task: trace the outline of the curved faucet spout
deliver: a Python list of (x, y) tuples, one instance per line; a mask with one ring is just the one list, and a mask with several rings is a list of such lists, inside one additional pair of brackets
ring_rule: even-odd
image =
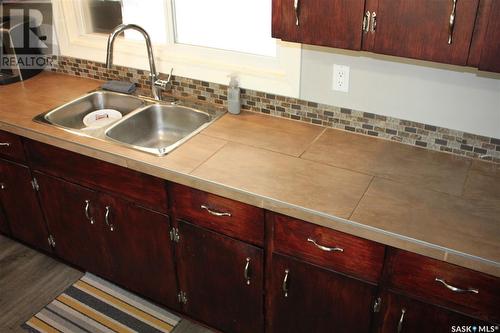
[(161, 100), (161, 90), (166, 87), (170, 81), (171, 75), (169, 76), (167, 81), (159, 80), (158, 75), (156, 69), (152, 46), (151, 39), (148, 33), (141, 27), (137, 25), (133, 24), (121, 24), (116, 27), (110, 34), (108, 38), (107, 46), (106, 59), (106, 68), (111, 69), (113, 62), (113, 54), (114, 42), (117, 36), (124, 31), (129, 29), (137, 31), (142, 34), (145, 39), (149, 63), (152, 92), (153, 97), (158, 100)]

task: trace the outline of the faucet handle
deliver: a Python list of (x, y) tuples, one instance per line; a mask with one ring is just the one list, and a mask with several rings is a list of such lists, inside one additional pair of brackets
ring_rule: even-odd
[(169, 75), (167, 79), (168, 80), (165, 80), (157, 79), (154, 83), (155, 86), (160, 88), (164, 90), (167, 89), (168, 89), (169, 84), (171, 83), (171, 79), (173, 70), (173, 68), (171, 68)]

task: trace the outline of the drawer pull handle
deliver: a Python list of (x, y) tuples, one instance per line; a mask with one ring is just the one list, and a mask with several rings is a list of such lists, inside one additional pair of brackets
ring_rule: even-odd
[(309, 237), (307, 240), (307, 241), (312, 243), (317, 247), (322, 250), (328, 252), (343, 252), (344, 250), (343, 248), (337, 247), (329, 247), (318, 244), (315, 240)]
[(299, 12), (298, 14), (299, 8), (299, 0), (294, 0), (294, 10), (295, 14), (296, 22), (295, 21), (296, 26), (299, 26)]
[(444, 279), (440, 278), (435, 278), (435, 281), (439, 282), (447, 288), (453, 292), (460, 293), (469, 293), (467, 292), (478, 294), (479, 292), (479, 290), (474, 288), (462, 289), (448, 284)]
[(288, 291), (289, 293), (288, 287), (288, 283), (289, 269), (285, 269), (285, 274), (282, 285), (282, 289), (284, 293), (284, 297), (288, 297)]
[(246, 260), (246, 262), (244, 270), (244, 276), (247, 285), (250, 285), (250, 262), (251, 258), (247, 257)]
[(452, 0), (452, 8), (449, 20), (448, 35), (448, 44), (451, 45), (452, 43), (453, 34), (455, 22), (456, 10), (456, 6), (457, 0)]
[(85, 200), (85, 206), (84, 210), (86, 219), (91, 223), (89, 224), (94, 224), (94, 219), (91, 215), (90, 217), (90, 207), (91, 203), (90, 200)]
[(110, 222), (111, 208), (110, 206), (106, 206), (105, 209), (105, 222), (106, 224), (113, 233), (114, 230), (114, 225)]
[(205, 210), (212, 215), (221, 217), (222, 216), (226, 216), (230, 217), (232, 216), (231, 213), (225, 212), (219, 212), (211, 209), (207, 206), (205, 205), (201, 205), (200, 208)]
[(4, 183), (0, 183), (0, 190), (5, 190), (7, 188), (5, 184)]
[(397, 329), (397, 333), (401, 333), (403, 328), (403, 324), (406, 311), (406, 309), (404, 308), (401, 309), (401, 315), (398, 324)]
[(0, 142), (0, 146), (9, 147), (11, 144), (7, 142)]

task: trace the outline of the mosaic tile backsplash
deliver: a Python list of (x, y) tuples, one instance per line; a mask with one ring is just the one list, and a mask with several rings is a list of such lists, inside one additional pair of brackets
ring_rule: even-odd
[[(453, 154), (500, 163), (500, 139), (487, 137), (450, 129), (354, 110), (328, 105), (246, 89), (241, 90), (242, 109), (324, 126), (382, 138), (433, 150), (447, 152)], [(135, 83), (142, 92), (150, 93), (149, 72), (143, 70), (119, 66), (115, 66), (108, 71), (103, 63), (74, 58), (59, 56), (55, 56), (50, 71), (100, 80), (126, 80)], [(227, 105), (227, 85), (208, 82), (173, 75), (172, 80), (172, 89), (165, 93), (176, 97), (189, 97), (223, 106)]]

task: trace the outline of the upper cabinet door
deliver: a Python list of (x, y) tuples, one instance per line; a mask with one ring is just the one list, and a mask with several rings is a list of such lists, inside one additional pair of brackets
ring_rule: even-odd
[[(375, 39), (373, 48), (364, 46), (365, 49), (378, 53), (459, 65), (466, 65), (479, 1), (478, 0), (378, 0), (378, 9), (367, 7), (367, 11), (372, 11), (372, 17), (370, 30)], [(375, 18), (373, 21), (373, 12), (375, 12)]]
[(365, 0), (273, 0), (273, 37), (281, 38), (282, 40), (347, 49), (359, 50), (361, 48), (362, 26), (364, 8)]
[(491, 71), (496, 72), (500, 72), (500, 1), (496, 0), (498, 1), (493, 1), (487, 29), (482, 48), (481, 55), (478, 67), (481, 70)]

